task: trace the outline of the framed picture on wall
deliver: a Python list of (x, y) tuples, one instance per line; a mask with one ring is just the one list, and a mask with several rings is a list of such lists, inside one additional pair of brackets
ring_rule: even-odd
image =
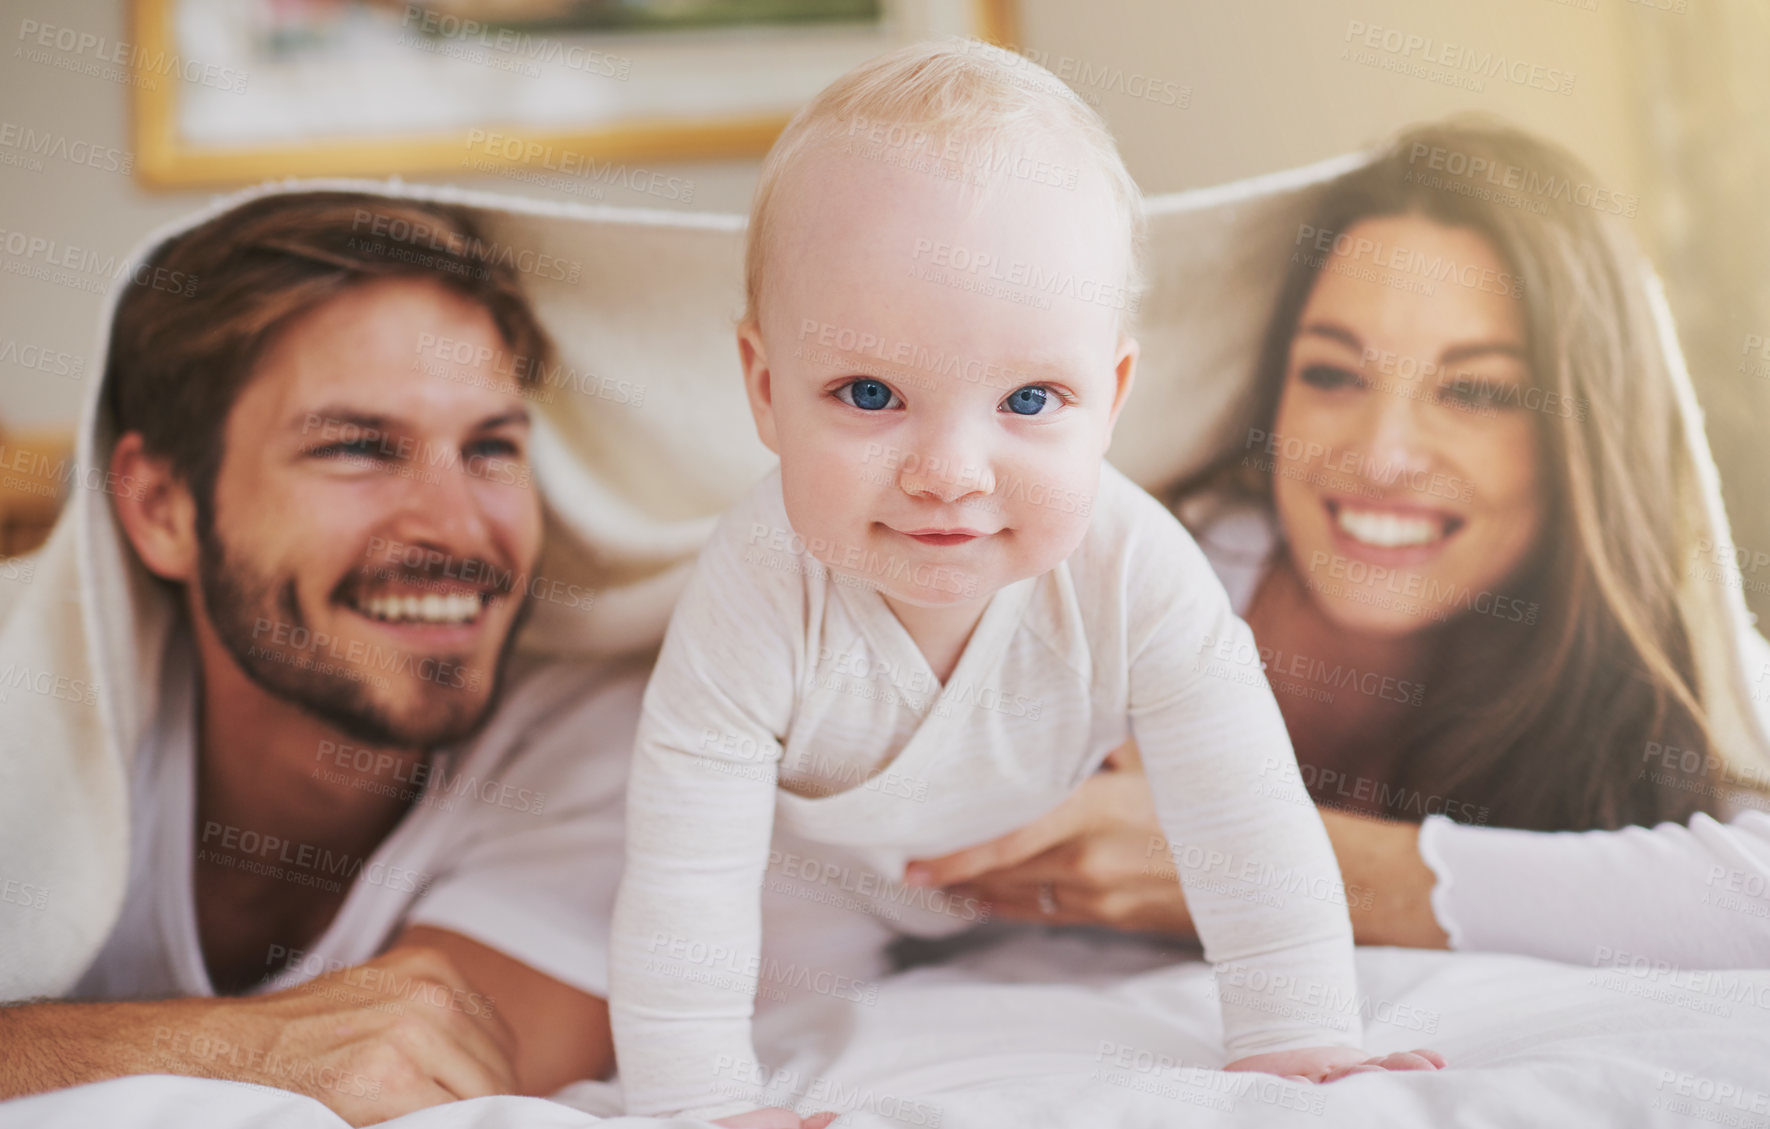
[(221, 186), (286, 176), (373, 176), (447, 173), (516, 175), (521, 168), (567, 172), (620, 162), (742, 156), (763, 153), (794, 110), (830, 80), (869, 56), (916, 39), (955, 33), (1013, 43), (1012, 0), (131, 0), (134, 78), (133, 133), (138, 177), (152, 187)]

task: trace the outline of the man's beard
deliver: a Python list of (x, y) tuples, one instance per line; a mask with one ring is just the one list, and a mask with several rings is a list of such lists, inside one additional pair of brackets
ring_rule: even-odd
[[(478, 689), (462, 689), (426, 679), (435, 689), (420, 696), (402, 718), (376, 697), (374, 663), (333, 655), (314, 647), (305, 649), (278, 643), (261, 626), (267, 623), (303, 633), (300, 637), (311, 641), (315, 637), (303, 618), (292, 577), (279, 586), (230, 553), (211, 523), (199, 522), (200, 567), (199, 586), (204, 609), (219, 639), (237, 665), (254, 684), (366, 745), (426, 749), (461, 741), (479, 729), (499, 699), (510, 650), (528, 614), (526, 603), (518, 607), (493, 666), (490, 688), (480, 701)], [(449, 663), (453, 656), (418, 656)], [(405, 670), (415, 669), (417, 662), (397, 664)]]

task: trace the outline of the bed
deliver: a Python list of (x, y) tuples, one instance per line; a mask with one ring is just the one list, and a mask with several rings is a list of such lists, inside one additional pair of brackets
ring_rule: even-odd
[[(1208, 967), (1155, 944), (1075, 930), (1010, 929), (993, 944), (888, 976), (861, 1003), (808, 995), (764, 1014), (756, 1031), (774, 1095), (802, 1111), (840, 1110), (839, 1129), (1106, 1126), (1564, 1126), (1770, 1126), (1770, 971), (1704, 974), (1615, 957), (1586, 968), (1521, 957), (1361, 948), (1359, 1010), (1373, 1052), (1433, 1046), (1452, 1062), (1445, 1072), (1354, 1076), (1321, 1088), (1219, 1070), (1217, 1014)], [(239, 1126), (329, 1129), (346, 1123), (312, 1099), (260, 1086), (148, 1075), (117, 1080), (0, 1104), (0, 1129), (103, 1126), (109, 1129), (210, 1129)], [(392, 1120), (396, 1129), (558, 1129), (594, 1125), (615, 1129), (702, 1125), (690, 1120), (621, 1117), (614, 1083), (579, 1083), (548, 1099), (501, 1097), (454, 1103)], [(756, 1071), (753, 1064), (733, 1063), (733, 1078)]]

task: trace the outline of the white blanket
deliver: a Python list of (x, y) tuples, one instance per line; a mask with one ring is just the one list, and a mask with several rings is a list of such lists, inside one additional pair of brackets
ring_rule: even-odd
[[(1433, 1046), (1453, 1063), (1445, 1072), (1355, 1076), (1321, 1088), (1195, 1068), (1217, 1060), (1218, 1020), (1207, 967), (1130, 942), (1074, 932), (1027, 930), (996, 947), (888, 978), (868, 1005), (808, 997), (764, 1014), (758, 1025), (759, 1048), (774, 1063), (783, 1099), (804, 1110), (841, 1109), (838, 1129), (1032, 1127), (1305, 1125), (1323, 1127), (1604, 1126), (1770, 1125), (1770, 971), (1697, 977), (1583, 968), (1517, 957), (1364, 948), (1359, 961), (1369, 1048), (1378, 1052)], [(312, 1100), (256, 1086), (156, 1076), (116, 1080), (0, 1105), (0, 1129), (216, 1129), (226, 1126), (338, 1128), (346, 1123)], [(618, 1109), (616, 1086), (586, 1082), (561, 1092), (555, 1101), (504, 1097), (454, 1103), (393, 1120), (396, 1129), (640, 1129), (702, 1125), (682, 1119), (598, 1117)]]

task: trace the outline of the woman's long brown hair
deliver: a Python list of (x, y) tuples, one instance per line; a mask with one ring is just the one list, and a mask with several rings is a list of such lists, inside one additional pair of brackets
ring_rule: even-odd
[[(1449, 122), (1403, 133), (1380, 158), (1333, 183), (1309, 223), (1318, 231), (1344, 232), (1365, 219), (1409, 214), (1485, 235), (1522, 285), (1531, 374), (1555, 412), (1538, 412), (1547, 512), (1540, 542), (1503, 586), (1505, 594), (1540, 605), (1534, 625), (1466, 613), (1438, 627), (1426, 701), (1401, 737), (1396, 794), (1437, 795), (1487, 811), (1490, 824), (1537, 830), (1583, 830), (1684, 819), (1719, 807), (1728, 785), (1708, 754), (1716, 751), (1699, 693), (1688, 629), (1676, 596), (1682, 555), (1692, 542), (1690, 523), (1703, 509), (1666, 364), (1641, 280), (1641, 257), (1612, 215), (1631, 199), (1609, 193), (1568, 153), (1515, 129)], [(1295, 331), (1324, 256), (1311, 262), (1295, 258), (1265, 334), (1257, 372), (1255, 426), (1272, 429)], [(1271, 502), (1271, 475), (1249, 472), (1229, 458), (1181, 483), (1177, 495), (1236, 485)], [(1703, 770), (1667, 772), (1651, 754), (1659, 746), (1702, 752)]]

